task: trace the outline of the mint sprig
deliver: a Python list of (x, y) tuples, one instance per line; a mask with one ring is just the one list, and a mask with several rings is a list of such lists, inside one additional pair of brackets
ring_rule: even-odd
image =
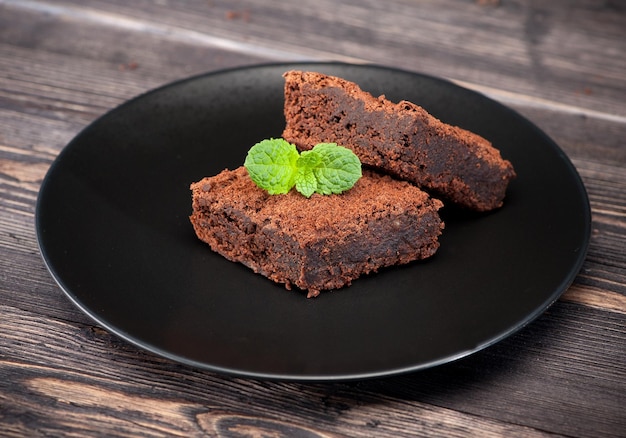
[(320, 143), (311, 150), (298, 153), (297, 147), (280, 138), (264, 140), (254, 145), (247, 154), (244, 164), (252, 180), (261, 188), (266, 190), (271, 194), (284, 194), (289, 192), (294, 185), (297, 191), (309, 198), (313, 193), (326, 194), (338, 194), (351, 188), (362, 175), (360, 160), (351, 150), (333, 143)]

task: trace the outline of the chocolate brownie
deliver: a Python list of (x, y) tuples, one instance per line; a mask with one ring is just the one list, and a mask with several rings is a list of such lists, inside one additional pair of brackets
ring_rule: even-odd
[(438, 237), (444, 226), (438, 214), (441, 203), (410, 183), (365, 170), (362, 176), (351, 189), (339, 195), (313, 195), (308, 199), (294, 190), (284, 195), (271, 195), (256, 186), (243, 166), (234, 170), (224, 170), (219, 174), (191, 184), (193, 212), (190, 218), (197, 236), (215, 251), (231, 261), (240, 262), (253, 270), (291, 289), (292, 285), (308, 291), (308, 297), (317, 296), (321, 290), (336, 289), (348, 285), (359, 276), (373, 272), (383, 267), (402, 264), (432, 256), (439, 247)]
[(394, 103), (381, 96), (377, 98), (360, 89), (358, 85), (343, 79), (314, 72), (289, 71), (285, 75), (285, 96), (284, 111), (287, 122), (282, 137), (302, 150), (311, 149), (315, 144), (323, 142), (334, 142), (353, 150), (363, 163), (414, 183), (451, 202), (476, 211), (487, 211), (502, 206), (508, 182), (516, 176), (513, 167), (489, 141), (478, 135), (463, 129), (443, 123), (416, 104), (406, 101)]

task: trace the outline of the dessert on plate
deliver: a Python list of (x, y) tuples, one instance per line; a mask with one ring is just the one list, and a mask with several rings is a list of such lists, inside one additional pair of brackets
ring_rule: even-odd
[(282, 195), (272, 195), (255, 185), (243, 166), (234, 170), (225, 170), (217, 175), (192, 184), (193, 210), (191, 221), (198, 237), (215, 251), (229, 260), (241, 263), (276, 282), (285, 284), (289, 290), (292, 285), (308, 291), (308, 297), (317, 296), (321, 290), (342, 288), (360, 276), (387, 266), (402, 264), (432, 256), (439, 247), (438, 237), (444, 225), (438, 214), (442, 203), (408, 182), (396, 180), (388, 176), (366, 170), (353, 187), (341, 194), (323, 195), (315, 193), (308, 198), (294, 190)]
[(355, 83), (336, 77), (314, 72), (290, 71), (285, 73), (285, 96), (284, 109), (286, 124), (282, 137), (302, 150), (310, 149), (319, 142), (334, 142), (353, 150), (364, 164), (409, 181), (429, 191), (434, 195), (463, 207), (478, 211), (486, 211), (501, 207), (509, 181), (515, 177), (513, 166), (501, 157), (499, 152), (489, 141), (474, 133), (444, 123), (432, 116), (420, 106), (407, 101), (393, 103), (382, 96), (376, 97), (364, 91)]
[(314, 72), (289, 71), (285, 73), (284, 108), (286, 123), (281, 139), (265, 140), (253, 146), (242, 166), (191, 184), (193, 212), (190, 219), (198, 238), (227, 259), (244, 265), (289, 289), (294, 286), (308, 292), (308, 297), (317, 296), (321, 291), (349, 286), (354, 279), (383, 268), (429, 258), (437, 251), (444, 224), (438, 213), (443, 203), (431, 195), (471, 210), (488, 211), (502, 206), (508, 184), (515, 176), (514, 169), (486, 139), (469, 131), (443, 123), (415, 104), (405, 101), (393, 104), (383, 96), (375, 97), (347, 80)]

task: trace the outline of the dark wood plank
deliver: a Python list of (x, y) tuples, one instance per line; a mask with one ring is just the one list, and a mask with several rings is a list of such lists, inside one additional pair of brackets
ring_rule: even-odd
[(392, 0), (384, 2), (352, 0), (306, 0), (295, 3), (277, 0), (263, 2), (262, 6), (251, 0), (240, 0), (235, 3), (227, 0), (171, 0), (166, 2), (146, 0), (129, 3), (122, 0), (66, 0), (53, 4), (29, 3), (21, 7), (40, 9), (68, 20), (103, 22), (125, 28), (135, 27), (149, 33), (174, 39), (193, 40), (200, 45), (219, 46), (225, 44), (244, 53), (265, 53), (267, 57), (355, 60), (391, 65), (459, 80), (549, 102), (554, 102), (607, 114), (626, 115), (623, 103), (626, 93), (625, 19), (626, 11), (621, 3), (591, 0), (538, 2), (533, 0), (486, 2), (451, 0)]
[[(210, 52), (195, 44), (139, 32), (135, 30), (77, 20), (61, 20), (37, 10), (14, 8), (0, 3), (0, 65), (4, 78), (12, 81), (12, 88), (3, 89), (6, 108), (16, 107), (34, 112), (48, 110), (49, 116), (55, 108), (60, 106), (64, 110), (59, 114), (70, 115), (74, 111), (92, 118), (131, 97), (168, 82), (212, 70), (267, 61), (265, 57), (231, 52), (211, 48)], [(23, 99), (41, 98), (41, 102), (24, 105)]]
[[(0, 383), (0, 404), (8, 415), (2, 423), (19, 432), (34, 426), (53, 434), (89, 427), (91, 421), (102, 421), (100, 432), (105, 435), (119, 428), (133, 434), (165, 433), (179, 435), (204, 431), (209, 427), (240, 426), (281, 431), (293, 426), (321, 434), (347, 432), (352, 436), (369, 436), (373, 433), (397, 436), (463, 436), (478, 434), (482, 436), (543, 436), (543, 432), (576, 436), (620, 436), (625, 419), (621, 410), (626, 392), (624, 359), (625, 329), (620, 319), (572, 305), (561, 304), (517, 335), (472, 357), (438, 368), (395, 378), (354, 383), (316, 384), (275, 383), (222, 377), (176, 364), (140, 351), (92, 326), (45, 318), (5, 306), (0, 307), (0, 332), (8, 334), (1, 338)], [(587, 343), (599, 344), (594, 353), (590, 353)], [(600, 342), (596, 330), (603, 330), (605, 342)], [(547, 376), (552, 384), (547, 388), (545, 382)], [(523, 418), (524, 426), (516, 425)]]

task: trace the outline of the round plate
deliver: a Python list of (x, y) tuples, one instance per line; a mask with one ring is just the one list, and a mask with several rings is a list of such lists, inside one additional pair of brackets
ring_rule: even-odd
[[(382, 376), (423, 369), (460, 358), (505, 338), (541, 314), (569, 287), (583, 263), (590, 235), (590, 209), (583, 183), (562, 150), (534, 125), (515, 112), (479, 94), (440, 79), (385, 67), (326, 63), (264, 65), (217, 72), (180, 81), (139, 96), (104, 115), (81, 132), (59, 155), (43, 181), (37, 205), (36, 224), (41, 254), (52, 275), (70, 299), (101, 326), (139, 347), (188, 365), (241, 376), (295, 380), (343, 380)], [(375, 95), (385, 94), (390, 101), (412, 100), (441, 120), (474, 131), (490, 140), (514, 166), (519, 177), (510, 184), (504, 207), (489, 214), (467, 214), (447, 207), (441, 212), (446, 224), (438, 253), (427, 261), (387, 269), (355, 281), (352, 286), (307, 299), (302, 291), (289, 291), (239, 264), (225, 260), (196, 238), (188, 218), (191, 211), (190, 183), (241, 165), (250, 146), (267, 137), (280, 137), (284, 126), (282, 73), (291, 69), (318, 71), (349, 79)]]

